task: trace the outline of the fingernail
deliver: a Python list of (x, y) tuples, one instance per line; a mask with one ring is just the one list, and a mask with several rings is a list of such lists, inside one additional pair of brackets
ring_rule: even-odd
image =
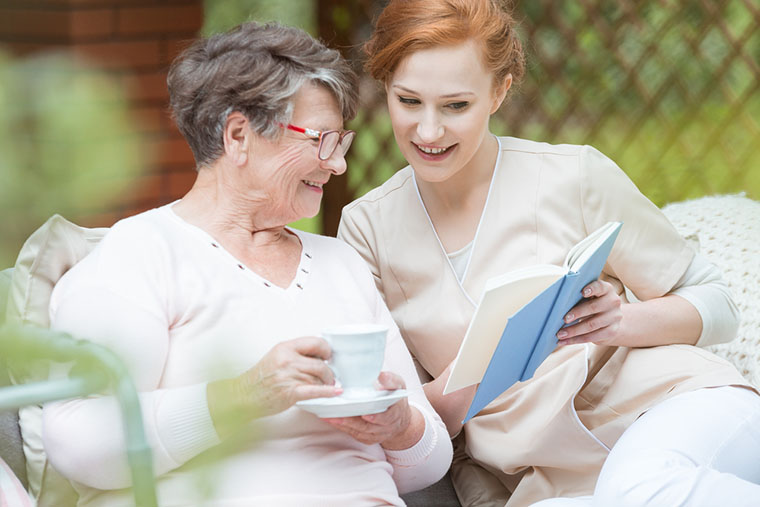
[(583, 295), (586, 296), (587, 296), (591, 295), (591, 291), (592, 292), (590, 288), (585, 288), (583, 291)]
[(557, 337), (561, 339), (566, 337), (569, 334), (565, 331), (561, 331), (557, 333)]
[(571, 313), (566, 315), (565, 320), (567, 322), (572, 322), (574, 319), (574, 314)]

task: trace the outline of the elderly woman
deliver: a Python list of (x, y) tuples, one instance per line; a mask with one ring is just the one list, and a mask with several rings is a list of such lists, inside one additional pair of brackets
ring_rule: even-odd
[[(178, 126), (194, 152), (199, 176), (191, 189), (180, 201), (119, 221), (90, 255), (63, 277), (55, 288), (50, 307), (53, 327), (110, 347), (124, 359), (139, 388), (147, 434), (153, 450), (160, 505), (197, 505), (206, 499), (213, 505), (403, 505), (398, 493), (425, 487), (443, 476), (451, 460), (451, 449), (444, 425), (424, 397), (411, 358), (362, 258), (340, 241), (291, 229), (286, 224), (318, 213), (324, 184), (347, 169), (344, 157), (355, 134), (341, 128), (356, 112), (355, 76), (339, 55), (295, 28), (249, 23), (225, 34), (197, 41), (173, 63), (168, 79), (171, 106)], [(73, 482), (80, 495), (80, 506), (129, 504), (129, 477), (116, 405), (108, 396), (55, 403), (44, 408), (44, 439), (52, 464)], [(341, 394), (326, 362), (332, 351), (319, 334), (324, 327), (358, 322), (382, 323), (390, 328), (383, 372), (377, 382), (381, 389), (407, 388), (409, 395), (380, 414), (325, 420), (294, 405), (298, 401)], [(244, 432), (260, 437), (228, 446), (236, 449), (203, 466), (204, 487), (188, 462), (234, 434), (228, 415), (244, 423)]]

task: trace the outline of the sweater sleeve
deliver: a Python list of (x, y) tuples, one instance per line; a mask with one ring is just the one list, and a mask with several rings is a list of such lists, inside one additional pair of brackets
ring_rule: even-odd
[(376, 290), (376, 313), (378, 321), (388, 326), (389, 330), (384, 369), (398, 374), (404, 379), (409, 395), (409, 406), (417, 409), (423, 415), (425, 422), (425, 430), (419, 441), (410, 448), (402, 450), (385, 450), (386, 456), (394, 470), (393, 477), (401, 494), (421, 489), (434, 483), (444, 476), (451, 464), (453, 451), (446, 427), (425, 396), (411, 356), (390, 313)]
[[(205, 383), (167, 389), (158, 389), (168, 353), (168, 327), (164, 318), (101, 286), (77, 280), (76, 287), (66, 292), (65, 297), (52, 314), (52, 327), (80, 338), (85, 338), (111, 349), (124, 361), (138, 389), (146, 437), (151, 448), (155, 474), (160, 475), (180, 466), (196, 455), (219, 442), (207, 405)], [(44, 444), (53, 465), (67, 478), (97, 489), (116, 489), (131, 485), (121, 413), (115, 398), (111, 396), (92, 396), (47, 404), (43, 411), (43, 432)]]
[[(172, 321), (170, 282), (173, 276), (170, 250), (160, 230), (128, 219), (114, 226), (93, 252), (63, 276), (54, 289), (50, 304), (51, 327), (108, 348), (123, 361), (138, 391), (146, 437), (152, 450), (155, 473), (160, 475), (176, 468), (219, 441), (209, 413), (205, 383), (162, 389), (162, 379), (165, 373), (170, 349), (169, 329)], [(46, 404), (43, 409), (43, 440), (51, 463), (65, 476), (74, 481), (99, 489), (127, 488), (131, 482), (120, 410), (114, 396), (98, 395)]]
[[(695, 346), (705, 347), (731, 341), (736, 335), (740, 321), (740, 312), (733, 299), (729, 288), (723, 279), (720, 270), (702, 254), (696, 254), (693, 260), (684, 274), (678, 281), (671, 293), (684, 298), (696, 308), (702, 320), (702, 332)], [(629, 301), (637, 301), (635, 297), (630, 291), (626, 290), (626, 295)]]

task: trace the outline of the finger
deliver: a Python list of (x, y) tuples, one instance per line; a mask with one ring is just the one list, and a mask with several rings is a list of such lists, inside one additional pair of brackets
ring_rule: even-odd
[(366, 439), (381, 436), (377, 433), (382, 433), (380, 427), (363, 420), (360, 416), (354, 417), (323, 419), (336, 428), (345, 433), (349, 434), (355, 438), (363, 441)]
[(331, 423), (334, 426), (340, 431), (350, 436), (354, 439), (366, 445), (371, 445), (379, 443), (387, 439), (389, 437), (384, 434), (377, 434), (358, 431), (351, 428)]
[(571, 326), (568, 326), (560, 330), (557, 334), (558, 339), (564, 342), (572, 338), (583, 337), (595, 333), (598, 335), (600, 331), (604, 330), (611, 331), (610, 326), (616, 325), (619, 321), (616, 314), (609, 312), (605, 312), (585, 319)]
[(574, 321), (598, 314), (615, 310), (620, 307), (622, 302), (619, 296), (614, 292), (609, 292), (604, 295), (583, 300), (575, 306), (565, 315), (564, 320), (567, 323), (575, 322)]
[(318, 380), (318, 383), (329, 385), (335, 384), (335, 379), (333, 371), (329, 367), (323, 360), (310, 357), (302, 357), (293, 365), (297, 370), (313, 378)]
[(331, 355), (331, 349), (328, 343), (323, 338), (314, 336), (307, 336), (288, 340), (290, 341), (285, 342), (301, 355), (317, 358), (325, 360), (329, 359)]
[(299, 401), (317, 398), (339, 396), (343, 392), (342, 388), (333, 386), (323, 385), (314, 385), (302, 384), (293, 388), (292, 391), (295, 401)]
[(598, 297), (603, 295), (609, 292), (613, 288), (610, 283), (602, 280), (595, 280), (584, 287), (582, 291), (583, 298), (594, 297)]
[(598, 331), (581, 335), (576, 337), (565, 339), (559, 341), (560, 346), (584, 343), (604, 343), (614, 337), (616, 333), (615, 326), (608, 326)]
[(362, 416), (362, 419), (370, 423), (382, 426), (395, 426), (401, 422), (404, 417), (405, 413), (409, 409), (405, 399), (403, 399), (396, 402), (383, 412)]
[(401, 389), (405, 388), (405, 383), (402, 377), (394, 373), (386, 371), (382, 371), (378, 377), (377, 382), (381, 389), (388, 390), (392, 390)]

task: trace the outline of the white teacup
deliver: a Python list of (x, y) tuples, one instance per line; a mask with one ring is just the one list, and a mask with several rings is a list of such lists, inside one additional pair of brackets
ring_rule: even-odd
[(384, 360), (387, 327), (374, 324), (350, 324), (329, 328), (323, 331), (322, 335), (332, 348), (332, 354), (329, 363), (338, 381), (343, 388), (343, 396), (347, 398), (365, 398), (375, 396), (377, 392), (374, 384), (381, 371)]

